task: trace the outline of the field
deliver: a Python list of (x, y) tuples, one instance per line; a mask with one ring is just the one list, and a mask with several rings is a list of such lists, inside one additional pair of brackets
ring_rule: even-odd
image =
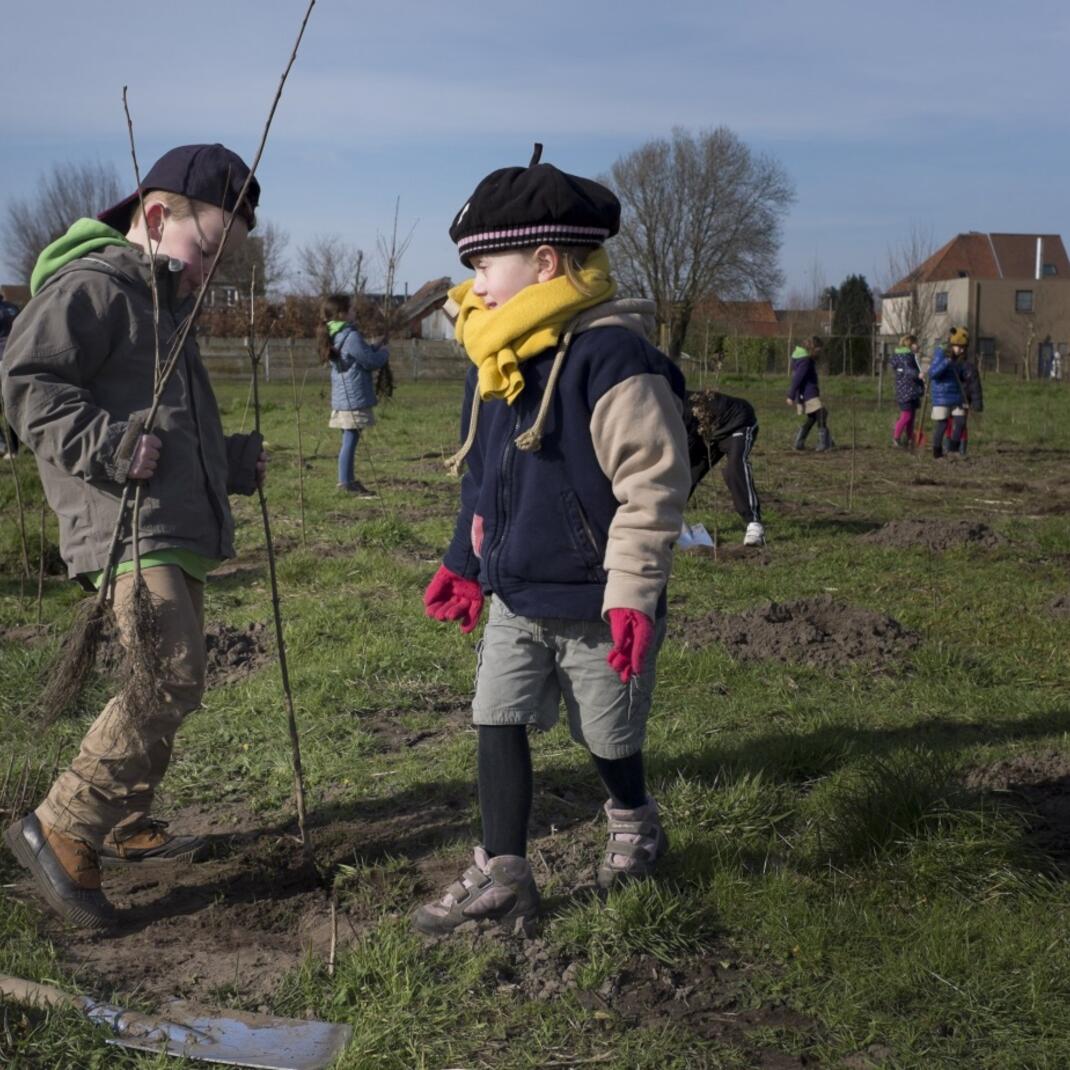
[[(358, 476), (381, 491), (380, 501), (352, 501), (335, 491), (335, 442), (320, 384), (304, 389), (302, 469), (289, 384), (268, 386), (264, 419), (272, 455), (269, 497), (279, 550), (284, 617), (308, 782), (314, 866), (304, 863), (293, 836), (289, 747), (276, 665), (263, 538), (255, 499), (236, 499), (239, 557), (214, 574), (206, 590), (213, 670), (205, 707), (184, 725), (159, 809), (177, 830), (210, 833), (215, 857), (201, 866), (104, 879), (125, 920), (115, 935), (85, 936), (43, 914), (12, 857), (0, 851), (0, 971), (142, 1005), (173, 993), (227, 1006), (351, 1022), (355, 1035), (341, 1067), (847, 1068), (1061, 1068), (1070, 1064), (1070, 390), (990, 376), (966, 461), (954, 464), (890, 447), (891, 403), (878, 410), (869, 380), (834, 380), (828, 385), (835, 452), (791, 451), (796, 418), (783, 402), (783, 381), (727, 379), (723, 388), (754, 399), (762, 426), (753, 459), (770, 541), (747, 552), (718, 470), (706, 478), (687, 513), (719, 536), (719, 551), (678, 553), (647, 758), (673, 846), (658, 877), (600, 899), (590, 890), (603, 839), (600, 788), (589, 762), (561, 728), (538, 738), (531, 856), (548, 908), (534, 939), (475, 932), (432, 943), (411, 933), (406, 915), (457, 876), (478, 839), (473, 732), (467, 723), (476, 638), (423, 617), (421, 595), (451, 532), (457, 488), (440, 463), (456, 442), (458, 383), (402, 385), (358, 450)], [(79, 716), (42, 732), (31, 714), (39, 680), (80, 596), (49, 551), (40, 626), (36, 598), (41, 496), (31, 458), (19, 458), (32, 579), (22, 581), (11, 468), (0, 467), (0, 703), (0, 783), (14, 763), (0, 807), (12, 808), (70, 752), (107, 693), (107, 679), (95, 679)], [(15, 1067), (176, 1067), (177, 1062), (120, 1053), (75, 1014), (0, 1006), (0, 1064)], [(228, 430), (247, 424), (244, 383), (218, 388)], [(337, 965), (328, 976), (331, 888), (339, 905)]]

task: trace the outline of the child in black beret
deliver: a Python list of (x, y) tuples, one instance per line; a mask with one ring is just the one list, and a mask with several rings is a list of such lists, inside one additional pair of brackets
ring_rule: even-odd
[(471, 360), (462, 412), (463, 447), (451, 462), (469, 464), (461, 485), (461, 509), (451, 544), (423, 599), (428, 615), (475, 629), (488, 593), (491, 608), (481, 644), (472, 712), (478, 731), (478, 775), (483, 838), (473, 863), (439, 900), (419, 908), (413, 921), (420, 930), (442, 934), (470, 920), (526, 926), (538, 911), (539, 897), (525, 852), (533, 783), (528, 728), (548, 729), (556, 722), (563, 699), (572, 737), (588, 749), (607, 791), (608, 844), (596, 877), (601, 887), (651, 872), (667, 845), (655, 802), (646, 793), (642, 751), (666, 612), (665, 588), (691, 480), (683, 417), (684, 383), (679, 370), (646, 340), (653, 302), (618, 299), (602, 243), (618, 230), (620, 205), (602, 185), (539, 162), (539, 148), (529, 166), (500, 169), (481, 181), (449, 231), (464, 262), (476, 275), (450, 292), (457, 311), (456, 332)]

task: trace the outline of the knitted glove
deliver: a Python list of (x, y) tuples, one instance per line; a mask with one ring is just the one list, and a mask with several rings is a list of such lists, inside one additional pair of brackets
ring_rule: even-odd
[(652, 620), (640, 611), (624, 608), (613, 608), (608, 610), (613, 646), (607, 658), (608, 665), (618, 673), (622, 683), (628, 683), (632, 675), (640, 675), (654, 639), (654, 629)]
[(462, 633), (469, 633), (477, 626), (485, 600), (479, 582), (461, 577), (444, 566), (440, 566), (423, 595), (426, 615), (441, 621), (458, 620)]

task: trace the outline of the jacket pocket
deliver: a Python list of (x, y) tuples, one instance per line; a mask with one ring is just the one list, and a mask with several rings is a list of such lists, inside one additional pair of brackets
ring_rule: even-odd
[(604, 547), (600, 546), (592, 526), (575, 492), (570, 489), (560, 492), (569, 535), (573, 546), (581, 558), (591, 580), (604, 583), (607, 577), (604, 567)]

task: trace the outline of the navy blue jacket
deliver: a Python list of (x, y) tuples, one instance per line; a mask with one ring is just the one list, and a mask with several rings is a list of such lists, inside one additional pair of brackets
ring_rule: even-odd
[(375, 406), (377, 402), (371, 372), (383, 366), (388, 360), (389, 352), (386, 347), (376, 348), (367, 343), (356, 328), (348, 324), (338, 330), (332, 338), (333, 351), (339, 355), (330, 358), (331, 372), (331, 408), (339, 411), (365, 409)]
[(978, 367), (969, 361), (964, 359), (957, 366), (966, 402), (974, 412), (983, 412), (983, 393), (980, 373)]
[(787, 396), (792, 401), (798, 404), (819, 397), (819, 391), (817, 367), (815, 358), (811, 356), (805, 357), (792, 357), (792, 377)]
[[(607, 576), (604, 563), (609, 530), (619, 505), (611, 481), (599, 464), (591, 429), (594, 408), (606, 393), (633, 376), (661, 375), (682, 404), (685, 380), (677, 367), (637, 333), (621, 326), (603, 326), (574, 336), (553, 395), (539, 451), (527, 452), (517, 449), (514, 438), (533, 424), (556, 352), (552, 347), (518, 365), (525, 385), (512, 406), (499, 399), (481, 403), (476, 438), (461, 486), (461, 510), (443, 564), (458, 575), (479, 580), (485, 592), (494, 592), (515, 613), (534, 618), (554, 617), (601, 621)], [(688, 474), (683, 419), (675, 409), (667, 417), (679, 421), (680, 467), (679, 510), (686, 500)], [(467, 433), (478, 372), (473, 364), (467, 375), (461, 423), (462, 439)], [(662, 588), (655, 615), (665, 615), (665, 595)]]
[(902, 347), (896, 349), (890, 359), (890, 364), (895, 376), (895, 394), (897, 403), (901, 409), (917, 408), (924, 393), (924, 383), (920, 376), (920, 368), (915, 353), (908, 348)]
[(942, 346), (938, 346), (934, 352), (933, 358), (929, 371), (929, 378), (931, 386), (931, 398), (933, 406), (953, 407), (963, 405), (963, 395), (958, 367)]

